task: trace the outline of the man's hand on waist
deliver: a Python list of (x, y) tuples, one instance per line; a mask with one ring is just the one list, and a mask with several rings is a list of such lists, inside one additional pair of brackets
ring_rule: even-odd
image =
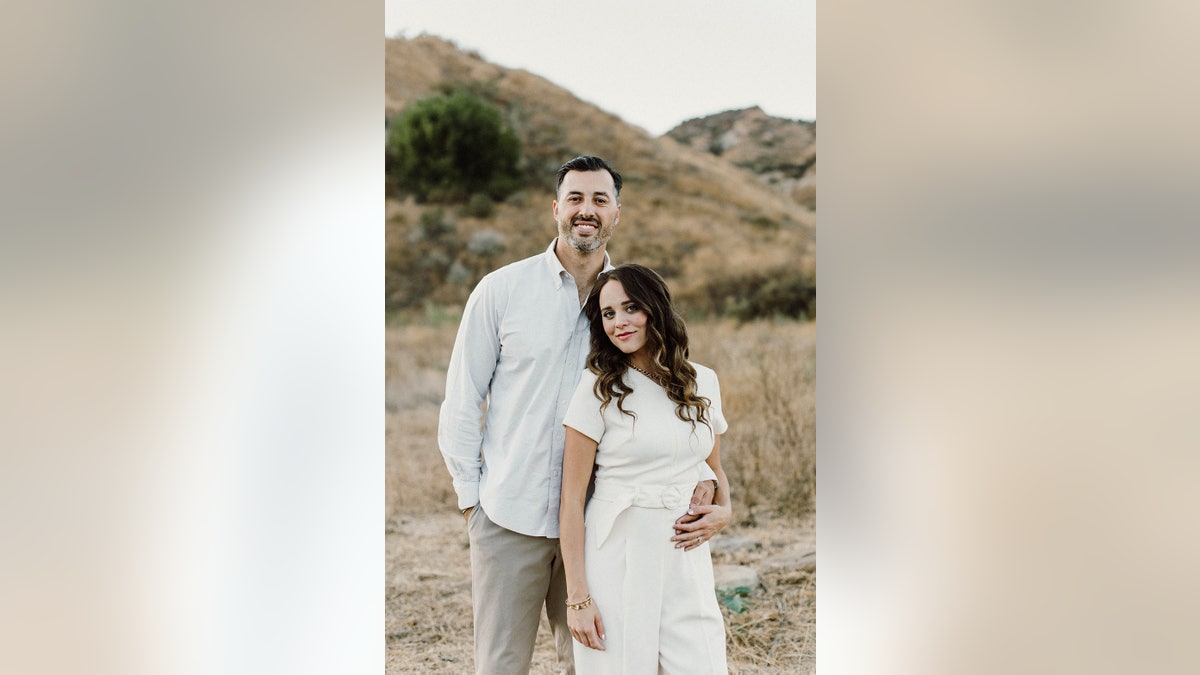
[[(703, 480), (698, 482), (694, 490), (687, 513), (679, 517), (676, 521), (676, 526), (687, 523), (690, 523), (700, 519), (703, 514), (698, 513), (697, 509), (702, 506), (708, 506), (712, 505), (715, 495), (717, 482), (714, 480)], [(681, 533), (685, 530), (675, 527), (676, 533)]]

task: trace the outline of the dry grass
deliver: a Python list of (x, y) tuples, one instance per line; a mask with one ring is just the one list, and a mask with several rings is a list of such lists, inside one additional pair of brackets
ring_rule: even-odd
[[(732, 673), (814, 673), (816, 648), (816, 574), (798, 571), (786, 572), (760, 571), (765, 590), (750, 598), (748, 610), (740, 614), (723, 608), (726, 625), (728, 662)], [(772, 554), (803, 548), (815, 549), (815, 522), (813, 518), (782, 517), (769, 513), (758, 517), (756, 526), (732, 525), (722, 535), (751, 537), (760, 543), (761, 549), (740, 553), (713, 553), (714, 564), (739, 564), (753, 567)]]
[(730, 320), (690, 323), (691, 359), (716, 369), (721, 383), (722, 401), (731, 428), (722, 438), (722, 461), (732, 485), (735, 511), (750, 525), (764, 511), (799, 514), (810, 513), (814, 505), (816, 472), (815, 419), (815, 322), (765, 321), (740, 325)]
[[(472, 671), (469, 560), (465, 528), (455, 510), (455, 498), (436, 443), (437, 410), (443, 397), (444, 375), (456, 327), (455, 321), (390, 326), (387, 335), (387, 569), (386, 592), (387, 673)], [(725, 533), (750, 537), (760, 544), (755, 551), (713, 554), (715, 563), (755, 565), (775, 553), (815, 546), (813, 499), (815, 487), (815, 323), (761, 321), (740, 326), (731, 321), (689, 321), (693, 360), (714, 368), (720, 377), (729, 431), (723, 438), (723, 460), (734, 494), (735, 521)], [(812, 673), (815, 667), (815, 573), (762, 573), (765, 591), (751, 597), (749, 609), (739, 615), (725, 608), (731, 673)], [(554, 655), (546, 627), (539, 634), (532, 673), (554, 672)]]

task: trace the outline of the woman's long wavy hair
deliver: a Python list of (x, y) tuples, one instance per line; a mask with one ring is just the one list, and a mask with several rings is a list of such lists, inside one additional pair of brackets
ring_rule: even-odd
[(651, 358), (650, 374), (663, 385), (670, 400), (676, 403), (676, 415), (680, 419), (691, 423), (694, 429), (697, 421), (711, 427), (708, 417), (710, 400), (697, 394), (696, 370), (688, 361), (688, 338), (685, 323), (674, 307), (666, 283), (656, 272), (642, 265), (625, 264), (600, 274), (585, 303), (584, 311), (590, 322), (590, 353), (587, 360), (588, 369), (598, 376), (593, 389), (603, 411), (615, 398), (618, 410), (635, 418), (636, 414), (623, 408), (623, 404), (632, 388), (625, 384), (623, 377), (629, 368), (629, 356), (615, 346), (604, 327), (599, 304), (599, 292), (609, 282), (615, 280), (620, 282), (628, 298), (647, 315), (645, 347)]

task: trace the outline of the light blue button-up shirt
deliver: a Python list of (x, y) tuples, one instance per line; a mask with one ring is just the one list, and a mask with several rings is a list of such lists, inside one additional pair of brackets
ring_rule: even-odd
[[(578, 286), (554, 253), (554, 241), (545, 252), (499, 269), (482, 278), (466, 303), (447, 372), (446, 397), (441, 407), (438, 434), (439, 446), (452, 477), (460, 510), (480, 504), (492, 521), (507, 529), (531, 536), (558, 537), (558, 515), (565, 434), (562, 422), (589, 353), (589, 326), (579, 302)], [(481, 408), (486, 399), (488, 407), (481, 427)], [(603, 270), (612, 268), (606, 253)]]

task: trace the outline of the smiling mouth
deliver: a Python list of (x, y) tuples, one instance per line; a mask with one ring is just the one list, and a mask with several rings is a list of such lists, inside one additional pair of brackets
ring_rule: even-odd
[(615, 336), (619, 339), (625, 339), (633, 335), (634, 333), (633, 331), (629, 331), (631, 332), (620, 333)]

